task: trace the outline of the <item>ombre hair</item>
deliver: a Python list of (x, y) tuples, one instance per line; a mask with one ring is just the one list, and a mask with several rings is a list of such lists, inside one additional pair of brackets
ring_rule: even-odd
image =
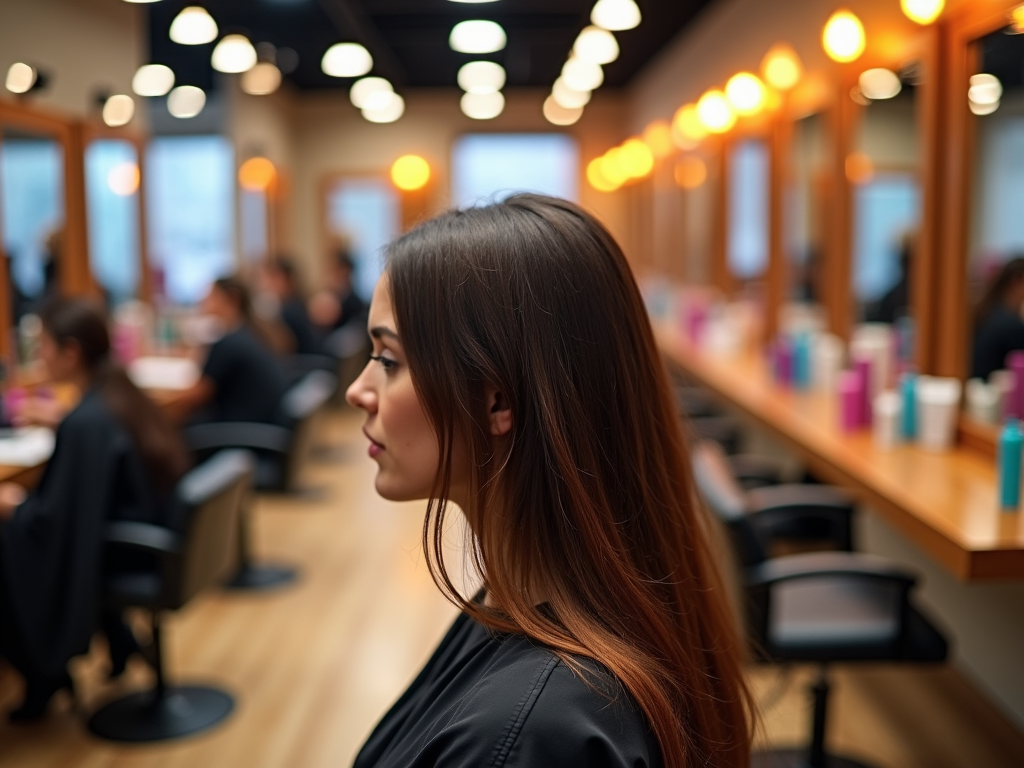
[[(666, 766), (749, 766), (751, 704), (741, 670), (743, 646), (712, 551), (711, 524), (696, 497), (687, 446), (639, 290), (619, 246), (601, 224), (572, 202), (524, 193), (492, 206), (451, 211), (419, 226), (388, 247), (386, 273), (398, 331), (414, 387), (440, 443), (440, 463), (424, 524), (423, 543), (433, 579), (444, 594), (475, 619), (495, 631), (520, 633), (549, 648), (584, 679), (589, 678), (580, 658), (594, 659), (612, 673), (641, 707), (661, 748)], [(446, 568), (442, 549), (456, 446), (465, 446), (472, 461), (467, 514), (474, 565), (496, 608), (460, 594)], [(490, 432), (485, 389), (490, 385), (505, 395), (512, 414), (512, 431), (497, 453)], [(543, 596), (545, 606), (535, 606), (530, 593)]]

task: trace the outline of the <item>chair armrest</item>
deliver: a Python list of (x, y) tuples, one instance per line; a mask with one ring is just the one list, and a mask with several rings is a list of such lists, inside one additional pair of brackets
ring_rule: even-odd
[(753, 489), (747, 492), (747, 508), (754, 524), (770, 537), (781, 529), (798, 521), (815, 520), (827, 523), (830, 532), (829, 537), (839, 550), (853, 551), (852, 519), (856, 509), (856, 503), (853, 497), (841, 489), (822, 485), (784, 484)]
[(104, 531), (104, 539), (106, 544), (161, 556), (172, 556), (180, 553), (182, 542), (181, 537), (172, 531), (163, 527), (141, 522), (121, 521), (107, 524)]
[(184, 431), (185, 441), (191, 451), (198, 453), (230, 448), (241, 448), (287, 454), (292, 437), (292, 431), (284, 427), (268, 424), (244, 422), (220, 422), (187, 427)]
[(773, 558), (751, 567), (746, 570), (746, 587), (751, 588), (769, 588), (775, 584), (802, 579), (813, 579), (831, 576), (843, 576), (867, 579), (899, 582), (908, 588), (916, 582), (916, 575), (896, 562), (868, 554), (848, 552), (822, 552)]

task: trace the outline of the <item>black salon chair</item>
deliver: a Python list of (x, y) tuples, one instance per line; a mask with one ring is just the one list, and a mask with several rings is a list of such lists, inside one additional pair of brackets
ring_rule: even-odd
[(242, 501), (251, 484), (254, 470), (254, 458), (246, 451), (223, 451), (197, 467), (179, 482), (167, 527), (137, 522), (115, 522), (108, 525), (106, 533), (107, 552), (122, 560), (152, 562), (152, 568), (136, 567), (106, 577), (102, 598), (105, 607), (120, 612), (130, 608), (143, 608), (151, 614), (153, 663), (157, 675), (155, 688), (132, 694), (105, 705), (90, 718), (87, 726), (96, 736), (117, 741), (146, 742), (177, 738), (208, 729), (227, 717), (235, 707), (232, 696), (218, 689), (194, 686), (172, 686), (167, 683), (163, 656), (160, 618), (163, 611), (179, 610), (204, 588), (221, 582), (236, 564), (238, 522)]
[(684, 425), (691, 438), (692, 443), (711, 441), (719, 445), (728, 456), (733, 475), (744, 489), (748, 490), (782, 484), (783, 467), (780, 462), (760, 455), (739, 452), (742, 435), (742, 425), (732, 416), (719, 413), (715, 415), (684, 415)]
[[(749, 512), (734, 500), (743, 496), (728, 478), (727, 467), (718, 454), (697, 450), (694, 457), (695, 478), (708, 505), (728, 530), (741, 571), (741, 581), (746, 599), (747, 628), (756, 660), (765, 663), (818, 662), (819, 675), (812, 687), (813, 709), (810, 744), (806, 748), (777, 750), (755, 754), (751, 763), (758, 768), (868, 768), (865, 763), (827, 753), (825, 746), (829, 685), (828, 664), (873, 661), (936, 664), (948, 658), (947, 640), (913, 604), (909, 597), (917, 577), (899, 564), (865, 554), (845, 551), (823, 552), (768, 558), (772, 523), (785, 515), (780, 507), (767, 520)], [(797, 514), (806, 518), (807, 508)]]

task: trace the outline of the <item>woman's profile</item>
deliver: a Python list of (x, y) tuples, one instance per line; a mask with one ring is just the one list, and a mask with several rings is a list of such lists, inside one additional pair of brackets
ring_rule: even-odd
[[(491, 206), (449, 212), (421, 225), (391, 244), (368, 317), (374, 357), (347, 393), (350, 403), (365, 410), (369, 453), (377, 463), (376, 489), (388, 500), (428, 499), (423, 541), (433, 577), (442, 592), (464, 611), (420, 674), (373, 732), (355, 761), (356, 768), (455, 766), (748, 766), (750, 698), (741, 674), (743, 649), (711, 551), (709, 523), (695, 497), (686, 443), (639, 291), (621, 250), (602, 225), (574, 203), (525, 193)], [(473, 564), (484, 588), (476, 598), (458, 593), (441, 553), (446, 518), (461, 510), (468, 523)]]

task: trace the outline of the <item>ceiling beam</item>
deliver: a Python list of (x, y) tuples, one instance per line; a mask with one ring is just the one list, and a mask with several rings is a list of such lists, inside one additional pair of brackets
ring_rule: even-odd
[(374, 61), (374, 68), (378, 74), (388, 79), (396, 86), (406, 85), (408, 81), (407, 73), (364, 9), (352, 0), (319, 0), (319, 4), (330, 19), (343, 40), (360, 42), (369, 50)]

